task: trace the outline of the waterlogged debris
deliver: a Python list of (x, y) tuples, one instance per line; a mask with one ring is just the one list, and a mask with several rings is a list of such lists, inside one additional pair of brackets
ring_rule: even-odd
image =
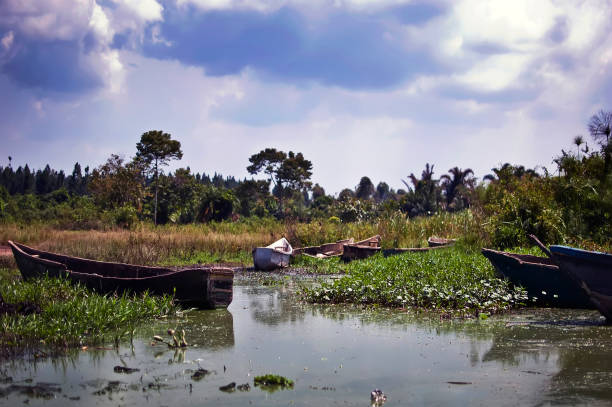
[(243, 392), (250, 391), (251, 386), (247, 383), (243, 383), (245, 384), (238, 385), (237, 388), (238, 390)]
[(55, 398), (56, 393), (61, 393), (61, 389), (59, 385), (46, 383), (39, 383), (36, 385), (22, 385), (12, 384), (4, 389), (0, 389), (0, 398), (4, 398), (13, 393), (17, 393), (33, 398), (39, 398), (43, 399), (48, 400)]
[(294, 384), (293, 380), (284, 377), (279, 375), (271, 374), (256, 376), (254, 379), (254, 384), (257, 388), (258, 385), (262, 390), (273, 392), (280, 389), (284, 389), (293, 388)]
[(172, 329), (168, 329), (167, 332), (170, 337), (171, 337), (171, 341), (167, 341), (162, 337), (158, 335), (154, 335), (152, 345), (156, 342), (160, 342), (165, 344), (171, 348), (183, 348), (189, 346), (185, 338), (185, 331), (181, 329), (180, 341), (176, 335), (176, 330)]
[(198, 381), (204, 378), (211, 373), (211, 372), (205, 369), (200, 368), (192, 374), (191, 379)]
[(108, 393), (110, 393), (122, 391), (127, 391), (127, 387), (126, 384), (120, 381), (109, 381), (107, 385), (103, 388), (92, 393), (95, 395), (104, 395)]
[(124, 366), (118, 366), (120, 365), (113, 367), (114, 372), (116, 373), (129, 374), (140, 371), (140, 369), (136, 368), (132, 368)]
[(379, 389), (376, 389), (371, 392), (370, 397), (373, 406), (380, 406), (385, 403), (386, 399), (387, 401), (387, 397), (383, 392), (383, 391)]
[(229, 383), (229, 384), (219, 387), (220, 392), (221, 391), (230, 393), (235, 391), (236, 387), (236, 383), (234, 382)]

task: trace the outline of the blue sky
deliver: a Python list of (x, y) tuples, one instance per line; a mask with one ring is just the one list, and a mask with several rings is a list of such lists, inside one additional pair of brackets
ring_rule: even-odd
[(426, 163), (434, 164), (437, 177), (453, 166), (473, 169), (479, 178), (504, 162), (553, 169), (552, 159), (578, 134), (585, 135), (588, 118), (601, 109), (612, 110), (612, 1), (509, 1), (293, 0), (53, 0), (36, 2), (0, 1), (0, 165), (6, 165), (10, 154), (14, 164), (40, 168), (47, 164), (70, 172), (76, 161), (96, 168), (114, 152), (130, 158), (143, 131), (162, 129), (183, 143), (184, 158), (170, 167), (190, 166), (193, 171), (245, 177), (249, 156), (267, 147), (303, 152), (314, 164), (313, 178), (331, 194), (355, 185), (366, 174), (376, 183), (382, 180), (399, 189), (410, 172), (419, 175)]

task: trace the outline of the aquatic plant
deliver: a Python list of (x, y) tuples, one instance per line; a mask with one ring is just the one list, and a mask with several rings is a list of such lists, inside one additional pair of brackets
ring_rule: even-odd
[(522, 289), (510, 287), (507, 281), (497, 278), (491, 265), (480, 253), (462, 248), (450, 248), (448, 249), (417, 253), (407, 253), (386, 258), (379, 254), (368, 259), (351, 263), (347, 267), (347, 274), (341, 278), (312, 287), (302, 288), (302, 295), (307, 301), (317, 303), (341, 303), (374, 304), (392, 307), (415, 307), (431, 309), (459, 316), (475, 316), (484, 312), (493, 313), (508, 309), (522, 303), (527, 297)]
[(265, 390), (272, 391), (277, 389), (288, 388), (293, 388), (294, 384), (293, 380), (287, 378), (279, 375), (273, 374), (265, 374), (267, 375), (254, 376), (254, 385), (260, 387)]
[(0, 294), (7, 304), (29, 303), (37, 311), (29, 313), (10, 313), (0, 314), (0, 342), (2, 346), (24, 347), (34, 344), (41, 344), (60, 346), (82, 346), (112, 341), (117, 342), (123, 338), (131, 336), (136, 326), (150, 319), (176, 314), (177, 310), (170, 296), (161, 297), (144, 294), (136, 296), (128, 295), (98, 295), (81, 286), (76, 286), (64, 279), (43, 278), (29, 281), (14, 280), (0, 282)]

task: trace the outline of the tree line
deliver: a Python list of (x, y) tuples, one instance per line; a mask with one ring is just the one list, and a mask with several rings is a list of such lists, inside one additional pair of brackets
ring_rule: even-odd
[(301, 153), (267, 148), (248, 158), (247, 171), (253, 176), (264, 175), (265, 179), (237, 179), (220, 175), (193, 174), (188, 166), (167, 173), (162, 170), (170, 161), (182, 159), (181, 143), (159, 129), (141, 134), (134, 157), (128, 160), (114, 154), (93, 170), (76, 163), (70, 175), (47, 167), (34, 171), (26, 165), (13, 170), (11, 163), (0, 169), (0, 216), (3, 220), (26, 221), (49, 219), (63, 219), (77, 227), (91, 227), (92, 220), (128, 226), (138, 221), (148, 220), (158, 223), (184, 223), (218, 221), (243, 217), (261, 217), (290, 218), (308, 222), (315, 219), (349, 222), (372, 220), (390, 213), (401, 212), (408, 217), (433, 215), (442, 211), (454, 212), (468, 209), (484, 218), (493, 240), (500, 247), (520, 243), (527, 233), (535, 233), (550, 241), (572, 236), (606, 240), (612, 231), (612, 208), (610, 127), (612, 123), (612, 113), (602, 110), (590, 118), (587, 128), (595, 147), (590, 147), (582, 134), (573, 138), (573, 148), (553, 158), (558, 170), (551, 174), (544, 166), (537, 170), (507, 163), (495, 168), (481, 180), (475, 179), (472, 169), (453, 167), (436, 178), (433, 164), (427, 163), (419, 177), (412, 173), (402, 180), (404, 188), (393, 190), (385, 181), (374, 185), (368, 176), (363, 176), (355, 187), (343, 189), (336, 197), (327, 194), (322, 186), (311, 183), (313, 164)]

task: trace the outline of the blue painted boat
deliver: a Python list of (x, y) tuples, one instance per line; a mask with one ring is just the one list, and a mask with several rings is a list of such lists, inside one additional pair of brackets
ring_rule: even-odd
[(612, 323), (612, 254), (585, 250), (564, 246), (558, 246), (554, 245), (549, 248), (553, 258), (560, 268), (562, 272), (566, 273), (589, 297), (592, 304), (605, 316), (608, 323)]
[(508, 279), (514, 286), (521, 286), (526, 290), (530, 302), (536, 305), (560, 308), (594, 308), (588, 297), (575, 283), (569, 276), (562, 272), (552, 259), (530, 255), (517, 254), (483, 248), (482, 253), (491, 263), (499, 274)]

